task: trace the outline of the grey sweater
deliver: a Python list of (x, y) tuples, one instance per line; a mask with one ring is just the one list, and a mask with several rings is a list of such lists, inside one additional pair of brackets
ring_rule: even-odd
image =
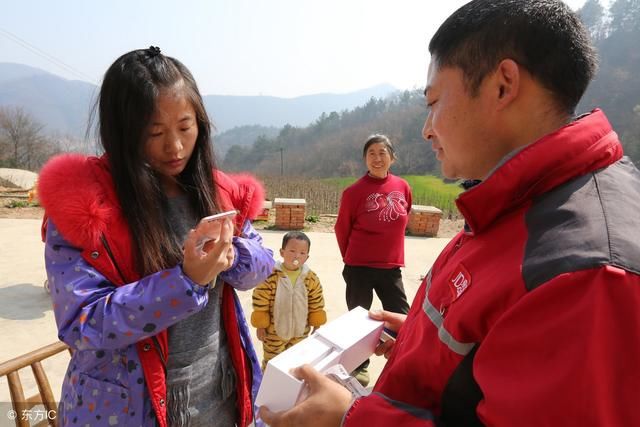
[[(221, 286), (210, 286), (207, 304), (204, 309), (168, 328), (169, 355), (167, 362), (167, 410), (168, 422), (171, 427), (234, 426), (237, 420), (235, 382), (235, 375), (230, 357), (221, 316)], [(198, 220), (186, 197), (186, 195), (169, 199), (167, 214), (174, 233), (179, 242), (183, 242), (189, 230), (195, 226)]]

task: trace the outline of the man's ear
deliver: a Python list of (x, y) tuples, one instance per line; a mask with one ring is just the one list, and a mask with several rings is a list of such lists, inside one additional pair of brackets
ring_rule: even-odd
[(498, 65), (495, 72), (495, 91), (497, 104), (499, 109), (503, 109), (512, 103), (517, 98), (520, 91), (521, 77), (521, 71), (517, 63), (511, 59), (503, 59)]

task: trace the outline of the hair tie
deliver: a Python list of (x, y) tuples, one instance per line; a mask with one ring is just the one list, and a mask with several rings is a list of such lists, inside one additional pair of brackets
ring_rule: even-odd
[(148, 48), (148, 52), (151, 58), (155, 57), (161, 54), (161, 51), (159, 47), (155, 46), (151, 46)]

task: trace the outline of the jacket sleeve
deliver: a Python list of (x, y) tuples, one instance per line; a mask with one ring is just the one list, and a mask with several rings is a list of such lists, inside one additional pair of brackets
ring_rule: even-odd
[(313, 327), (318, 327), (326, 323), (327, 319), (326, 311), (324, 309), (324, 305), (323, 291), (318, 276), (313, 271), (309, 271), (307, 279), (308, 303), (308, 324)]
[(50, 220), (47, 229), (45, 252), (45, 262), (59, 339), (73, 348), (81, 350), (122, 348), (154, 335), (204, 307), (208, 297), (207, 287), (201, 287), (184, 275), (180, 266), (158, 272), (131, 283), (117, 287), (84, 260), (79, 249), (72, 247), (61, 235)]
[(370, 395), (356, 399), (348, 410), (343, 419), (342, 427), (355, 427), (368, 425), (383, 426), (396, 425), (406, 427), (437, 427), (436, 419), (430, 410), (414, 407), (402, 402), (395, 401), (377, 392), (370, 393)]
[(273, 302), (272, 300), (275, 293), (273, 291), (277, 285), (278, 277), (277, 273), (273, 273), (262, 283), (261, 283), (253, 290), (252, 299), (252, 303), (253, 311), (251, 317), (251, 325), (257, 328), (267, 328), (271, 322), (271, 307)]
[(354, 220), (352, 215), (352, 207), (346, 189), (342, 195), (338, 215), (334, 229), (341, 255), (344, 261), (347, 250), (349, 238), (352, 226)]
[(514, 426), (529, 427), (546, 425), (601, 426), (640, 426), (640, 415), (635, 406), (640, 390), (640, 370), (638, 366), (640, 354), (640, 275), (611, 266), (604, 266), (599, 268), (562, 274), (532, 290), (498, 320), (477, 351), (474, 362), (474, 375), (484, 395), (477, 412), (484, 424), (499, 427)]
[(253, 288), (258, 284), (262, 282), (271, 274), (275, 261), (271, 250), (263, 246), (263, 242), (262, 238), (252, 226), (249, 220), (244, 222), (242, 231), (239, 236), (233, 238), (233, 244), (235, 251), (235, 256), (233, 264), (228, 270), (220, 274), (220, 278), (236, 289), (241, 290), (248, 290)]

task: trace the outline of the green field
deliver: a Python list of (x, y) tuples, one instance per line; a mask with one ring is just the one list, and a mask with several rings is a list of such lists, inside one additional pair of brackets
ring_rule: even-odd
[[(458, 213), (454, 202), (455, 198), (463, 191), (458, 184), (446, 184), (441, 178), (434, 176), (407, 175), (402, 177), (409, 183), (412, 189), (413, 199), (413, 204), (422, 205), (434, 206), (444, 211), (447, 216), (454, 216)], [(341, 190), (357, 180), (353, 177), (344, 177), (340, 178), (331, 178), (323, 179), (324, 182), (337, 187)]]

